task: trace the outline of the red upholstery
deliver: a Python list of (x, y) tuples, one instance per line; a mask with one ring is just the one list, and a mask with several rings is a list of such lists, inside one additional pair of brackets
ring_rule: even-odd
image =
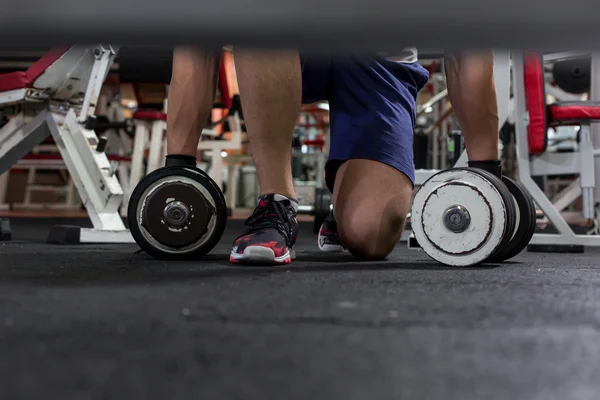
[(529, 150), (531, 154), (538, 154), (545, 151), (547, 144), (547, 123), (545, 93), (545, 85), (542, 58), (539, 53), (526, 53), (524, 56), (524, 79), (526, 104), (529, 116), (528, 134)]
[(539, 53), (527, 53), (524, 58), (524, 76), (526, 105), (529, 116), (528, 137), (530, 154), (538, 154), (544, 152), (547, 145), (547, 126), (576, 125), (600, 119), (600, 103), (590, 102), (558, 102), (546, 106), (545, 86), (543, 66), (543, 59)]
[(220, 60), (219, 71), (219, 77), (218, 81), (219, 89), (221, 92), (221, 96), (222, 100), (225, 104), (228, 109), (232, 107), (232, 94), (230, 93), (230, 89), (228, 85), (227, 76), (225, 65), (224, 61), (222, 56)]
[(29, 67), (27, 71), (23, 72), (15, 72), (0, 74), (0, 92), (32, 87), (34, 83), (44, 71), (60, 58), (68, 49), (53, 49)]
[(159, 111), (149, 110), (139, 110), (141, 111), (137, 111), (133, 114), (133, 118), (139, 120), (145, 120), (154, 121), (159, 120), (166, 121), (167, 119), (167, 114), (164, 113)]
[(583, 101), (579, 102), (557, 102), (548, 106), (551, 121), (549, 121), (551, 125), (564, 125), (565, 123), (574, 122), (580, 123), (586, 121), (600, 120), (600, 103), (594, 102), (588, 102)]
[[(60, 154), (30, 154), (32, 153), (26, 155), (18, 162), (11, 167), (11, 171), (17, 171), (26, 170), (28, 166), (34, 165), (43, 168), (44, 165), (49, 165), (60, 168), (67, 168)], [(124, 164), (131, 164), (131, 158), (129, 157), (114, 155), (107, 155), (108, 161), (115, 161)]]
[(325, 141), (321, 139), (316, 139), (314, 140), (306, 140), (302, 143), (305, 145), (311, 147), (321, 147), (325, 145)]
[(18, 89), (26, 88), (29, 82), (27, 78), (26, 72), (20, 71), (15, 72), (0, 74), (0, 92), (5, 92)]

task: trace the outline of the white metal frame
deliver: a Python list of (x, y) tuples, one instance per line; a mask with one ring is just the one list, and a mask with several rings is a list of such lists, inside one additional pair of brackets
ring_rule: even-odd
[(600, 155), (599, 151), (594, 149), (589, 126), (582, 125), (580, 133), (580, 147), (579, 152), (569, 153), (547, 153), (537, 156), (530, 156), (529, 151), (527, 128), (529, 120), (525, 97), (523, 53), (519, 52), (513, 52), (513, 92), (515, 100), (515, 121), (516, 151), (518, 163), (519, 179), (532, 196), (547, 218), (557, 230), (558, 234), (534, 234), (530, 244), (559, 245), (575, 245), (600, 246), (600, 236), (575, 234), (561, 214), (559, 209), (578, 191), (571, 189), (564, 193), (564, 200), (558, 199), (558, 209), (531, 177), (536, 174), (579, 174), (578, 182), (583, 202), (583, 217), (592, 220), (595, 216), (595, 208), (594, 193), (596, 177), (595, 168), (595, 156)]
[[(143, 177), (148, 174), (159, 168), (162, 164), (166, 147), (165, 142), (166, 122), (162, 120), (138, 120), (135, 121), (136, 129), (133, 144), (133, 150), (131, 162), (131, 166), (124, 203), (124, 208), (128, 204), (132, 192)], [(144, 169), (144, 155), (147, 148), (149, 149), (149, 153), (147, 165)]]
[[(207, 151), (207, 155), (211, 158), (209, 173), (209, 176), (214, 180), (218, 187), (222, 190), (223, 174), (223, 158), (220, 153), (225, 150), (237, 150), (241, 149), (242, 143), (241, 137), (242, 135), (242, 130), (241, 121), (238, 113), (236, 111), (234, 115), (228, 116), (228, 120), (231, 132), (231, 140), (216, 140), (200, 141), (198, 145), (198, 150)], [(231, 181), (228, 186), (229, 187), (233, 186), (232, 185)]]
[[(33, 85), (37, 89), (26, 90), (23, 96), (19, 90), (0, 94), (0, 107), (16, 105), (21, 109), (0, 131), (0, 173), (6, 171), (51, 133), (65, 163), (93, 225), (93, 229), (80, 229), (80, 243), (133, 243), (133, 238), (124, 225), (119, 213), (119, 207), (123, 198), (123, 192), (115, 174), (116, 166), (111, 164), (105, 154), (96, 150), (98, 139), (94, 131), (84, 128), (85, 119), (94, 114), (101, 88), (116, 55), (116, 49), (110, 46), (100, 45), (93, 48), (74, 46), (44, 72)], [(76, 95), (85, 92), (83, 99)]]

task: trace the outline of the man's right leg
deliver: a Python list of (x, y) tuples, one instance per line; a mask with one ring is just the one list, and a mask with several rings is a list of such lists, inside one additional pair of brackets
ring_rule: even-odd
[(220, 50), (206, 51), (198, 48), (180, 47), (174, 50), (172, 74), (168, 96), (167, 127), (167, 165), (181, 164), (188, 165), (196, 165), (196, 157), (199, 139), (209, 117), (215, 97), (220, 56)]
[(301, 70), (299, 56), (296, 51), (275, 51), (242, 49), (234, 48), (234, 57), (245, 122), (258, 177), (260, 189), (259, 203), (253, 214), (245, 221), (246, 229), (234, 242), (230, 258), (232, 263), (263, 264), (288, 264), (294, 256), (293, 247), (295, 243), (298, 229), (296, 215), (298, 206), (294, 189), (291, 170), (291, 149), (293, 130), (300, 111), (302, 90)]

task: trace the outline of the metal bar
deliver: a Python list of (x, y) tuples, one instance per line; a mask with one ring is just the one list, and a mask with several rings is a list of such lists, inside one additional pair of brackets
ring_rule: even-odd
[(566, 175), (579, 174), (581, 170), (580, 160), (581, 156), (580, 152), (566, 153), (550, 153), (546, 152), (538, 156), (533, 157), (531, 161), (531, 175), (534, 176), (561, 175)]
[(569, 52), (562, 52), (550, 53), (546, 53), (543, 55), (544, 61), (548, 61), (549, 62), (567, 59), (580, 57), (589, 55), (591, 53), (587, 52), (576, 51), (573, 51)]
[[(591, 57), (591, 72), (590, 95), (590, 101), (600, 101), (600, 53), (593, 53)], [(581, 172), (592, 172), (594, 175), (594, 183), (595, 187), (593, 191), (594, 203), (600, 201), (600, 160), (592, 160)], [(592, 147), (594, 154), (596, 149), (600, 149), (600, 123), (591, 122), (590, 127), (590, 132)]]
[(134, 239), (128, 230), (117, 230), (113, 231), (82, 228), (80, 231), (80, 242), (83, 243), (135, 243)]
[(582, 95), (576, 95), (568, 93), (557, 87), (550, 84), (546, 84), (545, 87), (546, 94), (552, 96), (559, 101), (582, 101)]
[(105, 154), (94, 151), (98, 139), (93, 131), (83, 129), (78, 122), (74, 109), (70, 109), (60, 127), (53, 119), (47, 123), (62, 156), (95, 229), (100, 230), (120, 231), (126, 229), (118, 213), (119, 207), (123, 199), (123, 191), (115, 176), (110, 174), (111, 165)]
[(113, 47), (109, 46), (106, 48), (102, 45), (98, 45), (95, 49), (91, 50), (96, 59), (91, 70), (88, 84), (81, 108), (79, 118), (79, 122), (85, 122), (87, 118), (95, 115), (95, 111), (99, 95), (100, 95), (101, 89), (110, 68), (110, 66), (115, 57), (116, 53)]
[(298, 214), (313, 214), (315, 210), (315, 206), (313, 205), (299, 205), (298, 210)]
[(427, 108), (432, 107), (438, 103), (446, 98), (448, 94), (448, 90), (444, 89), (433, 96), (426, 102), (421, 105), (420, 104), (417, 108), (417, 115), (421, 114), (426, 111)]
[(499, 50), (494, 50), (494, 64), (493, 69), (498, 108), (499, 128), (503, 126), (508, 117), (512, 115), (511, 102), (511, 57), (509, 51)]
[(34, 147), (51, 134), (51, 132), (47, 127), (46, 121), (52, 118), (48, 111), (43, 111), (34, 118), (27, 122), (27, 118), (21, 113), (11, 119), (0, 131), (0, 173), (7, 171), (20, 159), (24, 157)]
[(579, 178), (574, 180), (552, 199), (553, 205), (557, 211), (561, 212), (565, 209), (577, 199), (581, 194), (581, 188)]
[(580, 151), (580, 168), (579, 175), (580, 185), (582, 189), (582, 213), (585, 218), (590, 219), (594, 218), (595, 211), (594, 207), (595, 189), (597, 179), (595, 171), (595, 160), (593, 152), (594, 148), (592, 140), (590, 127), (586, 125), (582, 125), (580, 128)]
[[(579, 48), (594, 48), (598, 46), (597, 33), (597, 13), (592, 10), (599, 4), (594, 0), (549, 1), (529, 0), (481, 1), (477, 0), (421, 0), (417, 6), (409, 0), (391, 2), (384, 0), (333, 0), (294, 2), (282, 2), (278, 0), (257, 0), (252, 2), (252, 13), (248, 15), (248, 2), (241, 0), (223, 0), (218, 2), (206, 0), (175, 0), (168, 2), (160, 0), (109, 0), (91, 3), (74, 0), (24, 0), (17, 2), (5, 2), (0, 20), (0, 32), (11, 39), (6, 46), (30, 45), (43, 46), (49, 43), (93, 43), (101, 41), (137, 44), (157, 43), (166, 44), (188, 43), (194, 41), (215, 44), (229, 43), (250, 44), (282, 44), (291, 43), (329, 49), (340, 44), (339, 50), (380, 47), (397, 48), (399, 40), (421, 47), (446, 49), (459, 46), (465, 48), (571, 48), (575, 42)], [(231, 28), (223, 31), (223, 25)]]
[(573, 245), (596, 246), (600, 246), (600, 236), (596, 235), (580, 235), (570, 234), (566, 235), (562, 234), (535, 234), (529, 244), (556, 245)]

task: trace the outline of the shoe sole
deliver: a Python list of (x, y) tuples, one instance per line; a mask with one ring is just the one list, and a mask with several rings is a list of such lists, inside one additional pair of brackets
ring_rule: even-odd
[(345, 250), (343, 246), (339, 245), (333, 245), (327, 244), (323, 245), (319, 244), (319, 249), (323, 252), (344, 252)]
[(322, 252), (344, 252), (346, 249), (341, 245), (326, 244), (322, 244), (321, 241), (322, 236), (321, 236), (319, 232), (317, 243), (319, 248)]
[(295, 257), (295, 249), (289, 249), (283, 256), (276, 257), (272, 249), (261, 246), (251, 246), (246, 248), (242, 254), (232, 252), (230, 255), (230, 263), (238, 263), (258, 265), (280, 265), (289, 264)]

